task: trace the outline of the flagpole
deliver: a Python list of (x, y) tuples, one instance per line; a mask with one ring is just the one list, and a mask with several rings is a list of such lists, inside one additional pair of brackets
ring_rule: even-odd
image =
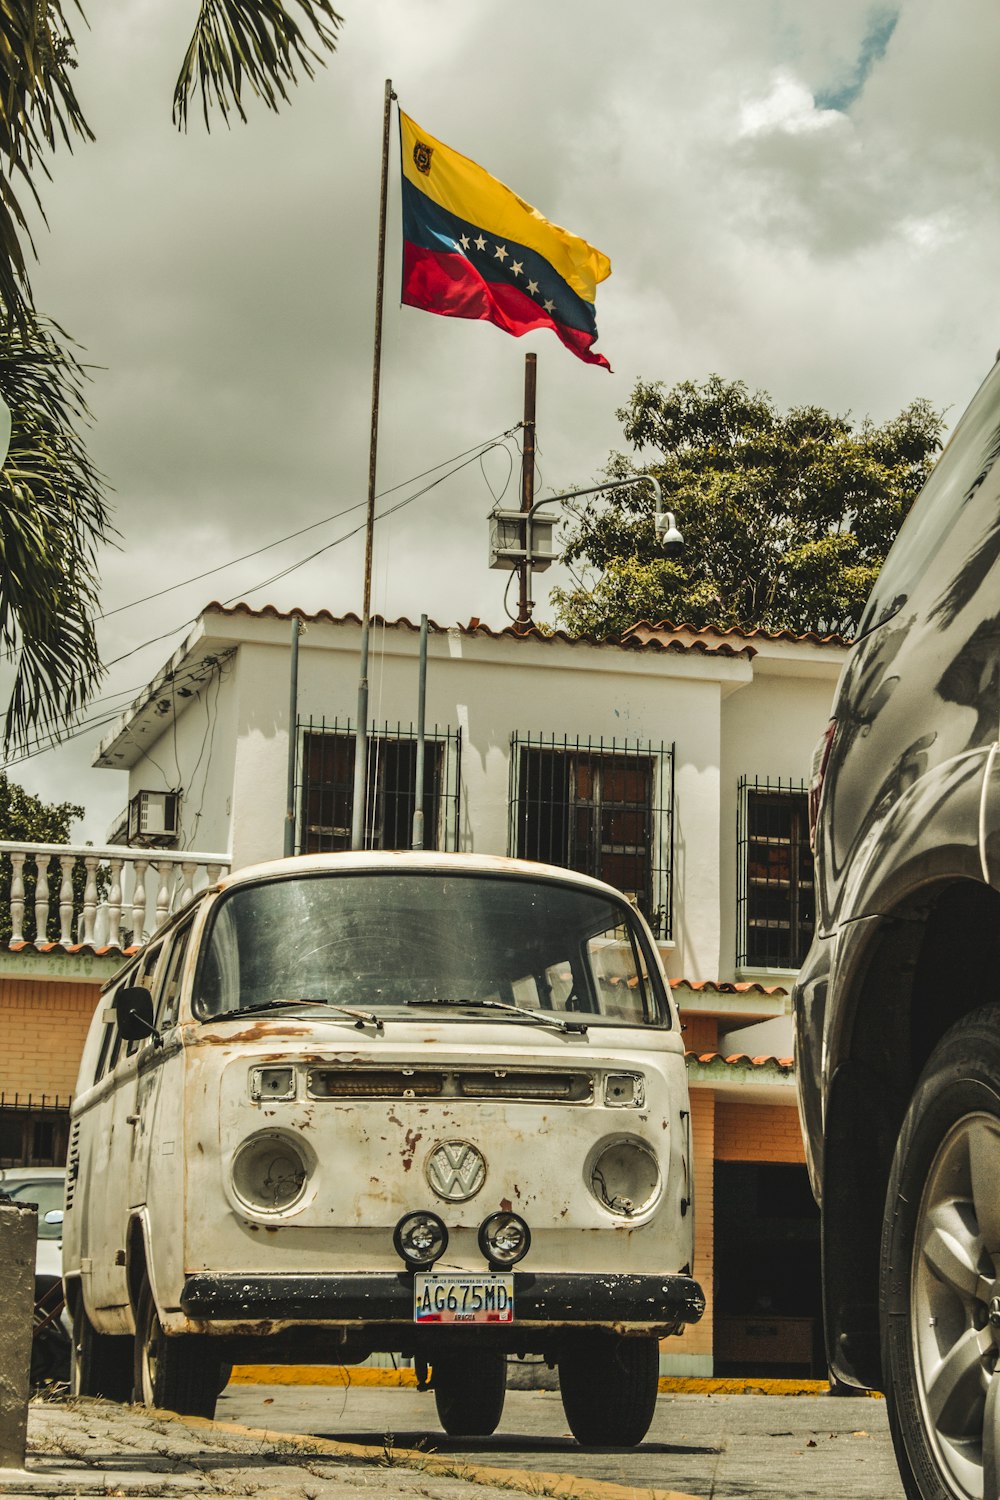
[(358, 707), (356, 731), (352, 821), (352, 850), (360, 850), (363, 846), (366, 791), (369, 696), (368, 671), (372, 564), (375, 505), (385, 255), (391, 105), (394, 97), (391, 80), (385, 82), (374, 342), (368, 488)]

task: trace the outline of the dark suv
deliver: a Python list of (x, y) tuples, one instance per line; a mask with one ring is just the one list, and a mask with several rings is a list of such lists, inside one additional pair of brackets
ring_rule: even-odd
[(811, 798), (816, 825), (817, 933), (795, 991), (800, 1101), (813, 1186), (822, 1207), (824, 1290), (828, 1358), (839, 1382), (885, 1391), (899, 1465), (910, 1500), (996, 1500), (1000, 1475), (1000, 1258), (1000, 463), (1000, 369), (996, 364), (966, 413), (903, 526), (879, 577), (839, 684), (831, 722), (817, 749)]

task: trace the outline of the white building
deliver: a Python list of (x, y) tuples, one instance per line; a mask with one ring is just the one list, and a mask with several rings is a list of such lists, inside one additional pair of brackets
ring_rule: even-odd
[[(812, 876), (806, 824), (806, 784), (814, 745), (824, 728), (846, 648), (838, 638), (639, 625), (614, 644), (539, 632), (493, 631), (475, 621), (464, 627), (430, 626), (426, 685), (425, 846), (542, 858), (595, 873), (631, 893), (651, 919), (687, 1028), (699, 1189), (697, 1274), (711, 1296), (709, 1314), (672, 1355), (670, 1369), (701, 1375), (731, 1365), (798, 1372), (817, 1364), (818, 1236), (809, 1209), (795, 1103), (787, 988), (812, 933)], [(156, 841), (175, 849), (228, 850), (233, 868), (283, 853), (292, 766), (295, 850), (349, 847), (360, 644), (359, 620), (321, 614), (301, 618), (296, 708), (291, 709), (291, 642), (298, 615), (212, 605), (187, 640), (102, 742), (95, 764), (128, 771), (132, 829), (165, 827)], [(420, 630), (406, 620), (376, 623), (371, 631), (369, 789), (365, 841), (383, 847), (409, 846), (413, 811)], [(127, 817), (110, 842), (127, 838)]]

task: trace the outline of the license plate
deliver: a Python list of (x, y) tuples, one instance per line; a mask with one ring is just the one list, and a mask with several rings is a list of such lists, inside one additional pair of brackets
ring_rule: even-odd
[(415, 1277), (414, 1300), (414, 1322), (422, 1323), (512, 1323), (514, 1319), (513, 1274), (481, 1274), (455, 1275), (419, 1273)]

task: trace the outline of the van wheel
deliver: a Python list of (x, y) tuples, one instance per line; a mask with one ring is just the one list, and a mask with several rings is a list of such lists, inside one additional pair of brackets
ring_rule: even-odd
[(654, 1336), (601, 1338), (576, 1345), (558, 1361), (559, 1384), (564, 1411), (571, 1431), (580, 1444), (587, 1447), (622, 1447), (638, 1445), (646, 1435), (654, 1414), (658, 1388), (659, 1358), (658, 1343)]
[(70, 1355), (70, 1390), (73, 1395), (99, 1397), (127, 1404), (132, 1398), (133, 1360), (133, 1340), (126, 1336), (104, 1335), (95, 1330), (86, 1313), (82, 1292), (78, 1290), (73, 1321), (72, 1345)]
[(445, 1432), (451, 1436), (490, 1436), (500, 1422), (506, 1394), (506, 1357), (503, 1353), (479, 1351), (475, 1353), (446, 1354), (432, 1361), (433, 1384), (438, 1417)]
[(138, 1304), (135, 1349), (134, 1387), (136, 1400), (148, 1406), (159, 1407), (182, 1414), (213, 1418), (221, 1384), (221, 1362), (207, 1337), (190, 1335), (166, 1336), (161, 1328), (148, 1280), (144, 1280)]
[(973, 1496), (996, 1495), (1000, 1461), (1000, 1182), (1000, 1006), (972, 1012), (951, 1028), (934, 1050), (919, 1080), (899, 1135), (887, 1192), (880, 1267), (880, 1326), (887, 1411), (897, 1459), (909, 1500), (966, 1500)]

